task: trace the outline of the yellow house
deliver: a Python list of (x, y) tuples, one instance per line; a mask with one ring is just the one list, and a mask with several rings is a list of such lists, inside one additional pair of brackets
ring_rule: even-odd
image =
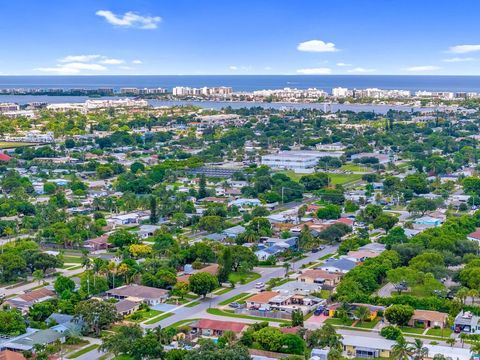
[[(365, 307), (369, 310), (370, 314), (368, 318), (368, 320), (372, 321), (376, 318), (377, 318), (379, 312), (383, 312), (386, 308), (382, 306), (376, 306), (368, 304), (352, 303), (354, 304), (348, 304), (348, 309), (347, 311), (350, 318), (355, 318), (355, 310), (360, 307)], [(329, 311), (329, 315), (330, 317), (334, 317), (337, 310), (339, 308), (342, 306), (339, 302), (330, 306), (328, 310)]]
[(381, 338), (366, 337), (360, 336), (354, 335), (356, 336), (344, 336), (344, 339), (342, 340), (344, 347), (344, 356), (351, 358), (389, 358), (391, 355), (391, 349), (395, 342), (393, 341)]

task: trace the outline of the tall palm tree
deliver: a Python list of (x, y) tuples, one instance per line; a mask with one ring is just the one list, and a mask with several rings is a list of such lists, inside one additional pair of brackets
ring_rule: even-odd
[(40, 269), (33, 271), (32, 274), (33, 279), (39, 283), (37, 284), (41, 284), (43, 281), (45, 277), (44, 271)]
[(291, 267), (291, 264), (287, 261), (286, 260), (283, 264), (283, 268), (285, 269), (285, 277), (289, 276), (288, 275), (288, 273)]
[(475, 298), (479, 296), (479, 291), (475, 289), (472, 289), (468, 290), (468, 296), (472, 297), (471, 298), (471, 305), (474, 305), (475, 303)]
[(411, 353), (412, 351), (413, 359), (416, 360), (422, 360), (426, 357), (428, 356), (429, 348), (425, 347), (423, 342), (419, 339), (415, 339), (414, 343), (413, 344), (410, 348)]
[(399, 336), (396, 341), (396, 343), (392, 346), (391, 350), (391, 355), (392, 359), (397, 360), (409, 360), (409, 347), (408, 343), (403, 336)]
[(467, 298), (469, 291), (469, 289), (465, 287), (461, 287), (458, 291), (457, 290), (456, 297), (459, 298), (463, 306), (464, 302), (465, 304), (465, 299)]

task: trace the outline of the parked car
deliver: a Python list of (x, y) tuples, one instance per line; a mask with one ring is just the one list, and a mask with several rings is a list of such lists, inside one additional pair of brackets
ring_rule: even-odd
[(325, 311), (325, 307), (321, 306), (319, 307), (314, 311), (314, 315), (317, 316), (318, 316), (322, 315)]
[(259, 282), (255, 284), (255, 288), (260, 289), (261, 289), (265, 287), (265, 283), (261, 282)]
[(237, 302), (233, 302), (228, 305), (228, 306), (232, 308), (239, 308), (240, 306), (241, 305)]

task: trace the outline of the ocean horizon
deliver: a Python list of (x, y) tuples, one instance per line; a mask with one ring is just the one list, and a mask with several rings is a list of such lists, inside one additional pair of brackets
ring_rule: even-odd
[(20, 76), (1, 75), (0, 80), (0, 88), (58, 88), (62, 89), (81, 88), (99, 88), (104, 87), (118, 89), (122, 87), (155, 88), (159, 87), (171, 90), (174, 86), (205, 87), (230, 86), (236, 92), (269, 89), (277, 89), (286, 87), (304, 89), (313, 87), (330, 92), (335, 87), (341, 87), (362, 89), (367, 88), (394, 89), (408, 90), (413, 92), (421, 90), (463, 92), (480, 92), (480, 76), (425, 75), (108, 75), (46, 76), (42, 75)]

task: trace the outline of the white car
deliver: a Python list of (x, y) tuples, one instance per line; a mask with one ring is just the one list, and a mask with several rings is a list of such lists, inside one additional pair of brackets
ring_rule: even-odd
[(261, 282), (259, 282), (255, 284), (255, 288), (260, 289), (264, 287), (265, 287), (265, 283)]

